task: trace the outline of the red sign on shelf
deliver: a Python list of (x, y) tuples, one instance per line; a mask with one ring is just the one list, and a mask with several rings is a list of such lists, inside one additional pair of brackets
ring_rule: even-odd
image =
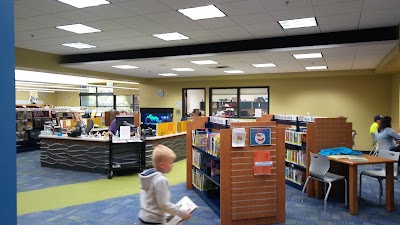
[(273, 163), (274, 162), (270, 161), (270, 151), (255, 151), (253, 154), (253, 165), (254, 175), (270, 175)]

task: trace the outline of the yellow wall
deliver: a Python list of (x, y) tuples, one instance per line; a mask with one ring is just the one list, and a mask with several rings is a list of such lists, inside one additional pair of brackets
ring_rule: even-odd
[[(57, 103), (56, 93), (39, 92), (38, 95), (38, 99), (39, 101), (43, 101), (43, 104), (54, 105), (58, 104)], [(15, 92), (16, 96), (16, 100), (21, 100), (28, 101), (29, 99), (29, 92), (21, 92), (17, 91)]]
[(393, 118), (391, 119), (395, 122), (392, 125), (394, 130), (400, 130), (400, 72), (399, 74), (393, 75), (392, 88), (392, 107), (390, 115)]
[[(270, 86), (270, 113), (275, 114), (291, 114), (306, 115), (308, 111), (311, 115), (333, 117), (343, 116), (348, 117), (347, 121), (352, 122), (354, 128), (357, 132), (355, 149), (365, 150), (369, 150), (371, 145), (371, 138), (369, 132), (369, 127), (372, 123), (374, 114), (389, 115), (393, 111), (391, 107), (392, 103), (392, 76), (388, 75), (361, 75), (330, 77), (316, 77), (285, 79), (269, 79), (268, 75), (260, 76), (256, 79), (229, 79), (217, 82), (213, 80), (198, 82), (173, 82), (154, 80), (140, 85), (140, 98), (141, 102), (140, 107), (174, 107), (175, 111), (182, 108), (176, 106), (176, 103), (182, 101), (182, 88), (199, 87), (207, 88), (207, 101), (208, 99), (208, 87), (232, 87), (255, 86)], [(165, 93), (164, 97), (157, 97), (157, 89), (162, 89)], [(178, 121), (182, 116), (174, 113), (174, 121)]]
[(80, 105), (80, 101), (79, 92), (57, 92), (56, 96), (57, 100), (57, 106), (64, 106), (79, 107)]

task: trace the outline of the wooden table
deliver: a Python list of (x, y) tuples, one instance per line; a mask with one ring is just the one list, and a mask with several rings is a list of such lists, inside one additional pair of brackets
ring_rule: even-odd
[(360, 156), (368, 159), (368, 161), (352, 161), (346, 158), (337, 158), (329, 157), (330, 160), (340, 163), (345, 164), (349, 166), (349, 210), (350, 214), (354, 215), (358, 215), (358, 177), (357, 166), (359, 165), (376, 164), (380, 164), (385, 163), (386, 165), (386, 211), (394, 211), (394, 178), (393, 163), (398, 161), (385, 158), (378, 157), (364, 154), (363, 156)]

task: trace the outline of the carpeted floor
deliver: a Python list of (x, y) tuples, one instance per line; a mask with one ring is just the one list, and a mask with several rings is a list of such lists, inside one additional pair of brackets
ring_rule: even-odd
[[(40, 167), (39, 158), (39, 151), (17, 154), (18, 206), (18, 224), (25, 225), (78, 225), (137, 224), (137, 215), (139, 208), (139, 195), (136, 175), (115, 177), (111, 180), (106, 180), (106, 175), (54, 169)], [(350, 215), (345, 207), (342, 199), (328, 199), (328, 211), (323, 211), (323, 200), (311, 198), (301, 201), (301, 191), (286, 185), (286, 224), (373, 224), (396, 225), (400, 223), (400, 182), (395, 181), (395, 212), (386, 212), (384, 205), (378, 205), (378, 181), (366, 178), (363, 184), (363, 197), (359, 203), (360, 214), (356, 216)], [(173, 202), (178, 201), (182, 196), (187, 195), (201, 207), (194, 212), (191, 220), (184, 224), (195, 225), (201, 224), (214, 225), (220, 224), (219, 217), (191, 190), (185, 190), (185, 160), (175, 163), (173, 172), (169, 176)]]

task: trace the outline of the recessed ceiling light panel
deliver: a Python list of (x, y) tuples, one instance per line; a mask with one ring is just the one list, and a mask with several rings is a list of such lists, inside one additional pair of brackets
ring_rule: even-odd
[(172, 68), (172, 70), (177, 71), (183, 72), (186, 71), (196, 71), (194, 69), (188, 68)]
[(162, 73), (157, 75), (161, 76), (176, 76), (179, 74), (169, 73)]
[(226, 72), (224, 73), (235, 74), (244, 73), (244, 71), (240, 70), (228, 70), (223, 72)]
[(181, 40), (185, 39), (189, 39), (189, 37), (183, 35), (177, 32), (173, 32), (173, 33), (155, 34), (153, 34), (153, 36), (161, 39), (167, 41)]
[(113, 68), (126, 69), (135, 69), (140, 67), (129, 65), (115, 65), (117, 66), (112, 66)]
[(276, 65), (272, 63), (267, 63), (263, 64), (252, 64), (252, 66), (261, 68), (264, 67), (276, 67)]
[(105, 4), (109, 4), (111, 3), (105, 0), (58, 0), (58, 1), (72, 6), (78, 8), (83, 8), (88, 7), (97, 6)]
[(308, 67), (304, 67), (308, 70), (322, 70), (327, 69), (327, 66), (312, 66)]
[(293, 54), (293, 55), (296, 59), (300, 59), (315, 58), (322, 58), (322, 54), (320, 53), (308, 53), (306, 54)]
[(279, 23), (282, 27), (284, 29), (300, 28), (317, 26), (317, 23), (315, 17), (311, 17), (309, 18), (305, 18), (288, 20), (278, 21)]
[(100, 32), (101, 32), (101, 30), (94, 28), (81, 24), (71, 24), (73, 25), (69, 25), (57, 26), (56, 28), (72, 32), (79, 34), (91, 33)]
[(225, 17), (226, 15), (216, 7), (213, 5), (209, 5), (205, 6), (197, 7), (192, 8), (180, 9), (177, 11), (183, 14), (193, 20), (197, 20), (213, 18), (221, 17)]
[(213, 64), (217, 64), (219, 63), (212, 60), (200, 60), (198, 61), (189, 61), (192, 63), (199, 65), (204, 65)]
[(96, 46), (91, 45), (83, 43), (77, 42), (79, 43), (65, 43), (61, 45), (69, 47), (73, 48), (82, 49), (92, 48), (96, 48)]

